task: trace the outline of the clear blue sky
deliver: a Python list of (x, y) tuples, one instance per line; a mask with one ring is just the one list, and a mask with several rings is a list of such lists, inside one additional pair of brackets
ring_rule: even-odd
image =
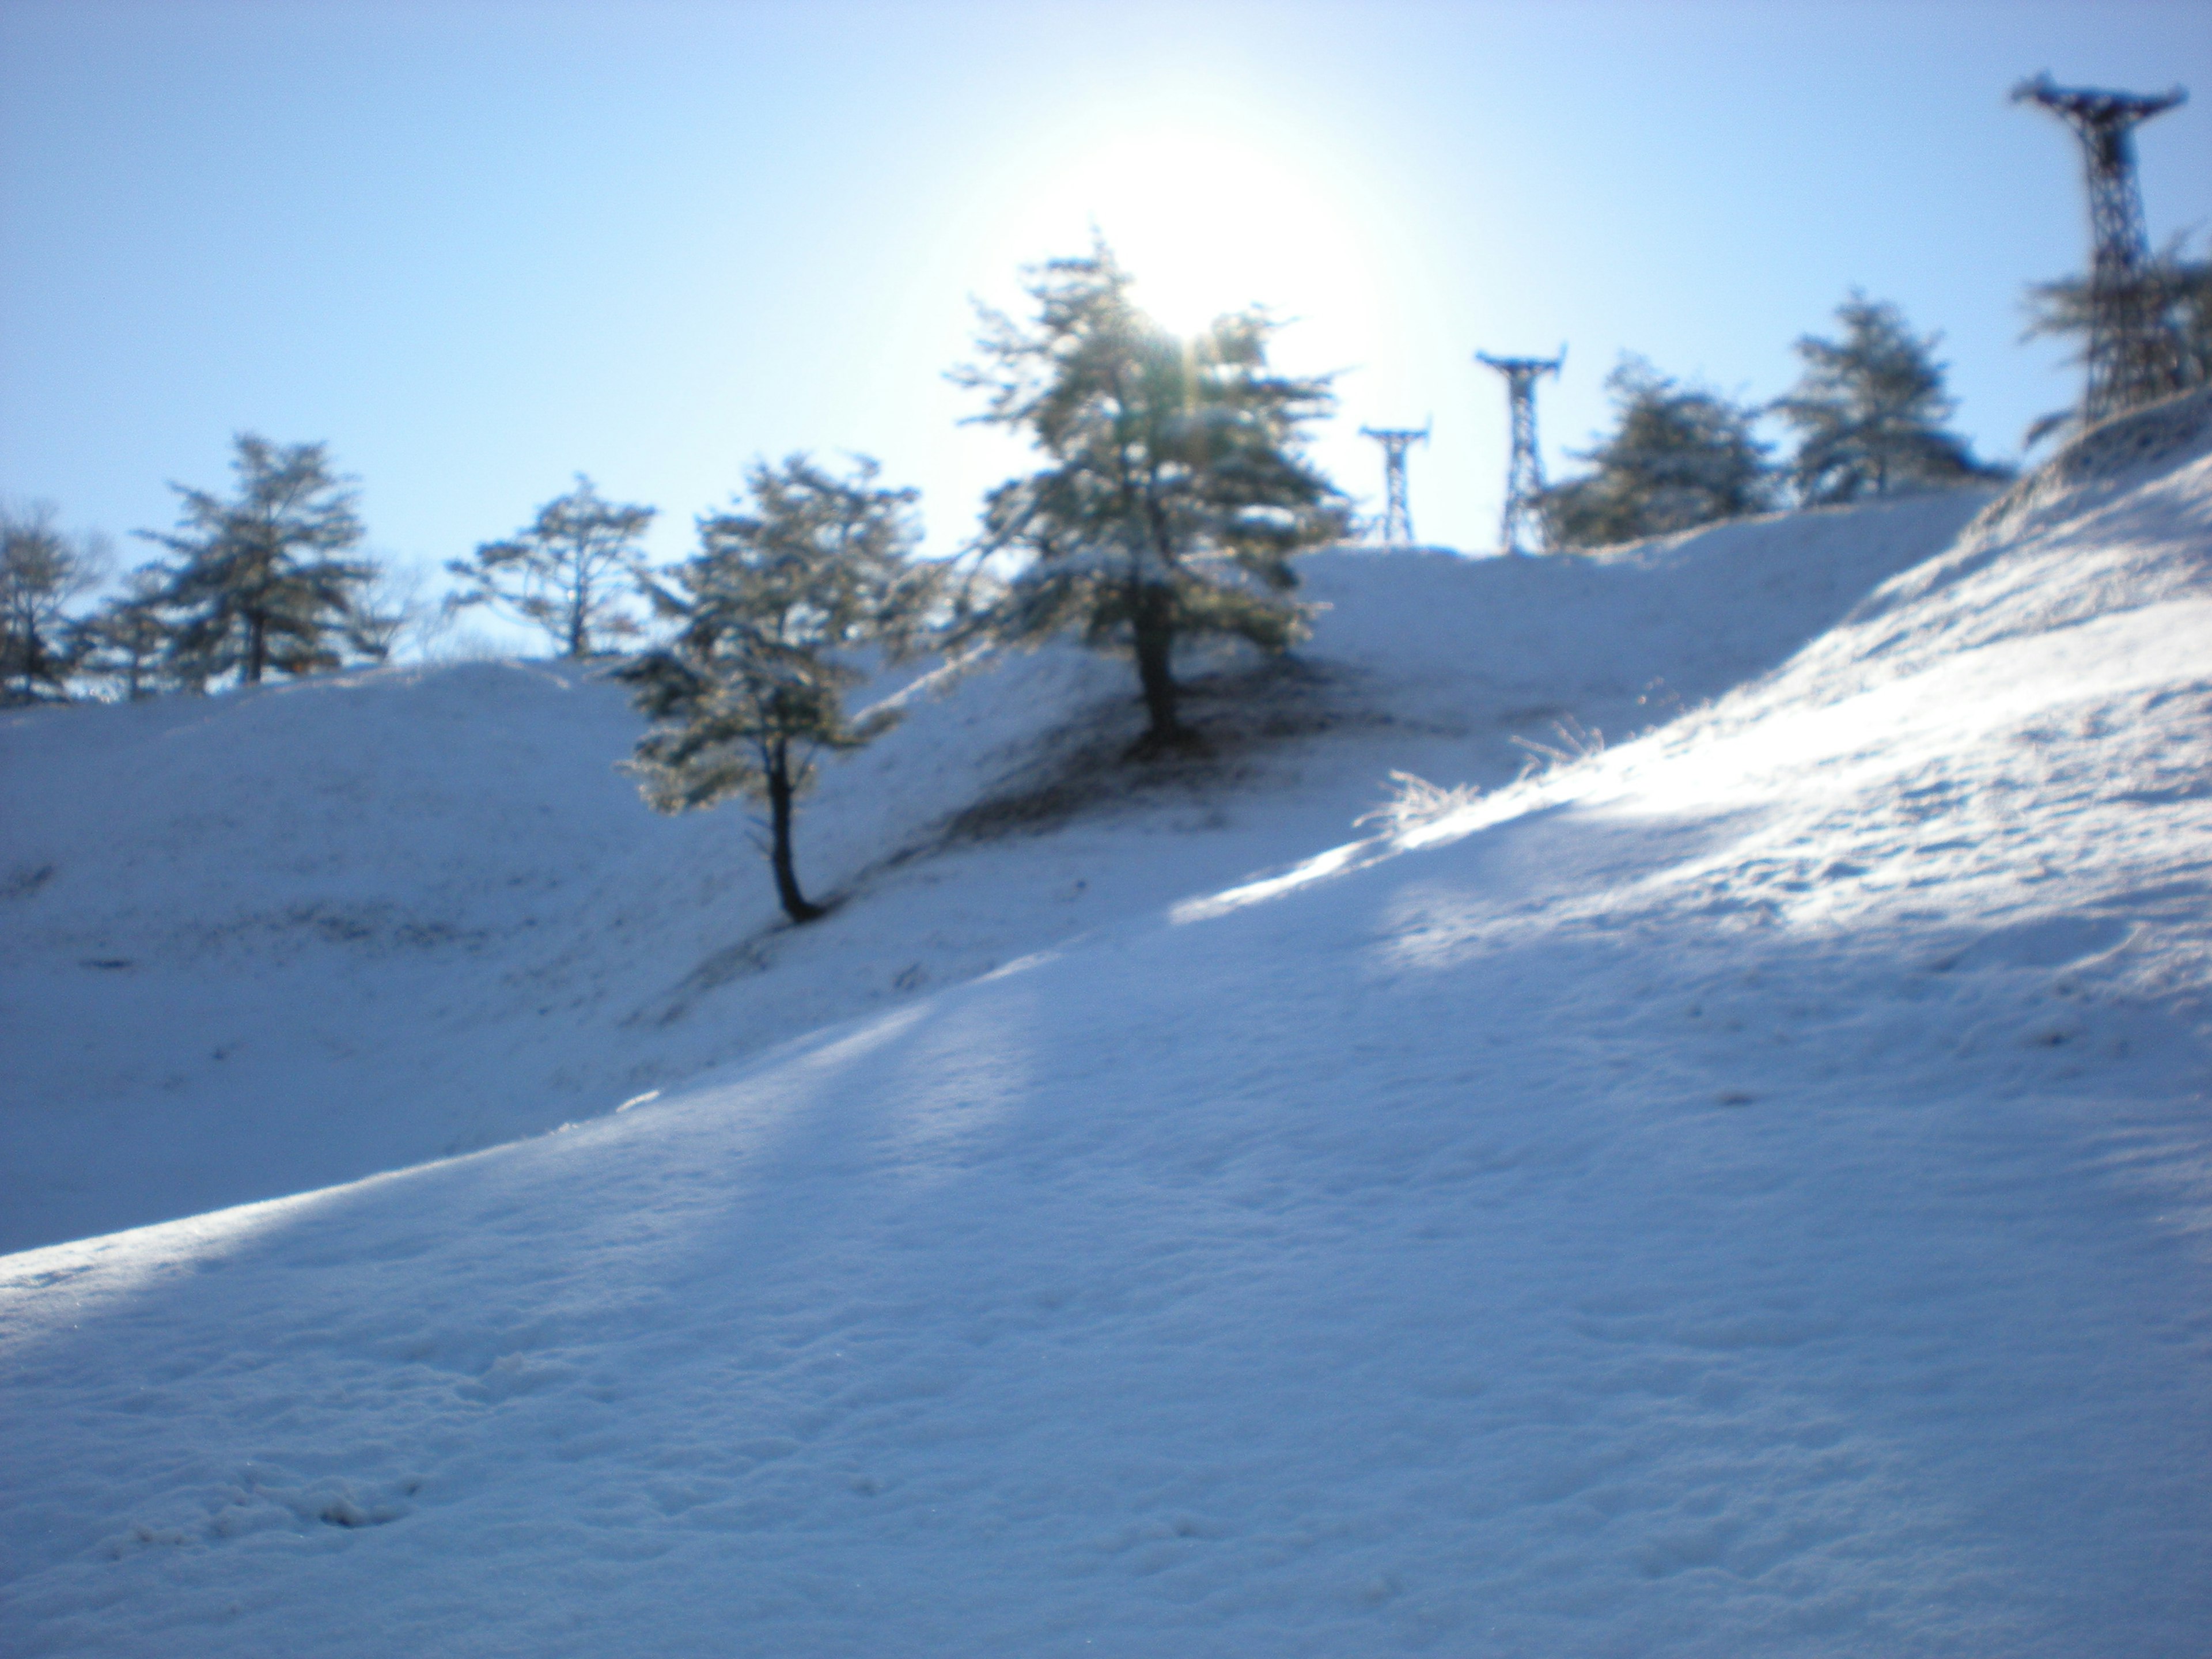
[(1556, 477), (1607, 417), (1601, 379), (1623, 349), (1741, 398), (1772, 398), (1795, 378), (1790, 347), (1856, 283), (1944, 337), (1960, 426), (1987, 454), (2012, 456), (2026, 422), (2074, 395), (2056, 348), (2018, 344), (2022, 284), (2080, 268), (2086, 239), (2077, 156), (2063, 128), (2005, 95), (2026, 75), (2146, 90), (2186, 83), (2196, 100), (2142, 130), (2142, 184), (2154, 239), (2212, 226), (2212, 6), (2119, 0), (2092, 3), (533, 3), (0, 0), (0, 492), (57, 502), (67, 524), (115, 535), (174, 522), (167, 480), (223, 486), (232, 433), (325, 441), (362, 484), (373, 545), (400, 558), (437, 562), (512, 531), (584, 470), (613, 498), (658, 505), (657, 555), (684, 553), (696, 514), (725, 501), (750, 459), (803, 449), (872, 453), (892, 481), (921, 486), (931, 547), (948, 551), (970, 532), (980, 493), (1019, 462), (1004, 438), (957, 423), (974, 402), (943, 380), (972, 337), (970, 295), (1012, 303), (1021, 263), (1082, 248), (1095, 219), (1171, 320), (1257, 300), (1294, 319), (1278, 350), (1292, 368), (1341, 369), (1341, 410), (1318, 449), (1341, 483), (1374, 504), (1380, 467), (1358, 425), (1435, 423), (1413, 464), (1413, 512), (1424, 540), (1490, 546), (1506, 455), (1503, 392), (1471, 352), (1571, 352), (1540, 404), (1547, 460)]

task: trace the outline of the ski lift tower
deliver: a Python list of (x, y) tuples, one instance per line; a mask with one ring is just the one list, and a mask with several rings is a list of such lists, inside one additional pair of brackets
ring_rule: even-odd
[(1499, 373), (1507, 380), (1511, 422), (1511, 448), (1500, 536), (1500, 551), (1508, 555), (1535, 551), (1544, 541), (1539, 506), (1545, 485), (1536, 431), (1534, 392), (1537, 380), (1547, 374), (1557, 375), (1563, 365), (1567, 348), (1564, 346), (1555, 359), (1498, 358), (1478, 351), (1475, 360)]
[(1386, 475), (1386, 507), (1380, 539), (1384, 547), (1406, 548), (1414, 544), (1408, 504), (1406, 459), (1408, 447), (1415, 442), (1427, 442), (1430, 428), (1426, 423), (1422, 428), (1376, 429), (1362, 426), (1360, 434), (1376, 441), (1383, 447)]
[(2166, 293), (2151, 259), (2134, 153), (2133, 128), (2187, 99), (2183, 88), (2150, 95), (2056, 86), (2047, 72), (2014, 88), (2013, 101), (2035, 103), (2064, 122), (2074, 132), (2083, 151), (2092, 239), (2087, 374), (2081, 418), (2084, 425), (2183, 388), (2181, 348), (2166, 318)]

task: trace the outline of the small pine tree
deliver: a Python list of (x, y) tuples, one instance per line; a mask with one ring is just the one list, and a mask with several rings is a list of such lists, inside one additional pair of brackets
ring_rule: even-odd
[(1966, 441), (1942, 428), (1956, 407), (1944, 389), (1944, 366), (1932, 357), (1941, 336), (1915, 337), (1895, 304), (1873, 301), (1854, 289), (1835, 313), (1844, 330), (1841, 340), (1802, 336), (1794, 348), (1806, 367), (1797, 387), (1772, 406), (1800, 435), (1790, 471), (1799, 500), (1809, 505), (1842, 504), (1862, 498), (1999, 478), (2004, 471), (1976, 461)]
[(126, 592), (109, 599), (74, 627), (70, 650), (75, 670), (112, 697), (136, 702), (173, 684), (164, 669), (171, 633), (160, 611), (163, 583), (159, 566), (146, 566), (131, 574)]
[(877, 465), (862, 458), (848, 477), (839, 477), (797, 454), (777, 467), (757, 463), (747, 476), (748, 504), (699, 521), (700, 553), (647, 586), (656, 611), (677, 629), (672, 644), (644, 653), (616, 673), (653, 724), (627, 763), (648, 805), (666, 814), (712, 805), (734, 794), (766, 801), (770, 810), (770, 860), (780, 904), (794, 924), (824, 914), (803, 895), (792, 854), (793, 803), (811, 781), (820, 756), (859, 748), (892, 723), (888, 711), (856, 722), (844, 710), (845, 694), (866, 677), (860, 657), (872, 647), (899, 651), (911, 638), (935, 591), (930, 572), (910, 560), (920, 539), (913, 513), (919, 492), (877, 487)]
[(1305, 428), (1332, 406), (1328, 377), (1285, 377), (1269, 369), (1266, 350), (1275, 325), (1259, 310), (1221, 318), (1188, 343), (1162, 331), (1133, 304), (1131, 279), (1102, 240), (1087, 257), (1052, 260), (1030, 273), (1036, 319), (1027, 327), (987, 308), (977, 344), (981, 362), (953, 372), (954, 381), (987, 394), (981, 421), (1026, 434), (1049, 464), (995, 489), (986, 501), (983, 550), (1024, 550), (1030, 562), (1010, 580), (985, 625), (1000, 638), (1024, 644), (1070, 630), (1094, 647), (1133, 651), (1150, 721), (1139, 749), (1149, 753), (1193, 741), (1179, 719), (1172, 657), (1178, 641), (1210, 635), (1238, 637), (1267, 650), (1281, 650), (1303, 635), (1303, 611), (1287, 598), (1296, 581), (1291, 559), (1348, 533), (1345, 498), (1302, 454)]
[(234, 671), (242, 684), (258, 684), (270, 669), (296, 676), (337, 667), (357, 592), (376, 574), (374, 564), (345, 558), (364, 535), (349, 479), (332, 472), (325, 443), (278, 446), (249, 432), (235, 438), (236, 499), (226, 501), (208, 492), (172, 484), (184, 501), (178, 532), (137, 532), (179, 556), (162, 567), (163, 584), (157, 604), (168, 626), (167, 665), (179, 681), (198, 688)]
[(591, 480), (579, 472), (574, 489), (542, 507), (532, 524), (508, 539), (480, 544), (471, 559), (449, 561), (447, 569), (469, 584), (447, 601), (450, 610), (489, 602), (547, 631), (567, 657), (580, 659), (593, 654), (605, 641), (635, 638), (639, 627), (623, 606), (623, 590), (617, 582), (639, 564), (641, 539), (657, 512), (652, 507), (609, 502), (599, 497)]
[(1772, 510), (1778, 501), (1773, 474), (1766, 458), (1770, 447), (1752, 435), (1756, 414), (1707, 389), (1681, 386), (1634, 355), (1625, 355), (1606, 380), (1618, 414), (1614, 434), (1575, 459), (1595, 464), (1593, 471), (1548, 489), (1540, 505), (1549, 544), (1555, 547), (1595, 547), (1682, 531), (1702, 524)]
[(43, 503), (0, 506), (0, 702), (27, 702), (65, 696), (73, 667), (72, 627), (65, 612), (70, 602), (98, 584), (108, 564), (107, 549), (100, 537), (71, 535), (58, 527), (54, 507)]

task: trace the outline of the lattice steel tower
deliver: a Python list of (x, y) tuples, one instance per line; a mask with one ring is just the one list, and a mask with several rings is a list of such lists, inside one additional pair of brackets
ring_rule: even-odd
[(1542, 545), (1544, 538), (1539, 506), (1545, 485), (1537, 440), (1534, 401), (1535, 382), (1545, 374), (1557, 374), (1564, 364), (1565, 346), (1555, 359), (1496, 358), (1478, 351), (1475, 360), (1504, 375), (1508, 385), (1511, 423), (1511, 451), (1501, 526), (1500, 551), (1507, 554), (1531, 552)]
[(2152, 265), (2134, 154), (2133, 128), (2186, 100), (2179, 86), (2162, 94), (2147, 95), (2055, 86), (2047, 72), (2014, 88), (2013, 100), (2036, 103), (2068, 124), (2083, 150), (2093, 246), (2089, 285), (2089, 337), (2082, 417), (2084, 425), (2182, 388), (2181, 346), (2166, 318), (2166, 296), (2159, 274)]
[(1384, 453), (1386, 483), (1386, 506), (1381, 537), (1383, 546), (1410, 547), (1414, 542), (1408, 504), (1406, 459), (1407, 448), (1414, 442), (1425, 442), (1430, 435), (1428, 424), (1420, 429), (1379, 429), (1363, 427), (1360, 433), (1381, 443)]

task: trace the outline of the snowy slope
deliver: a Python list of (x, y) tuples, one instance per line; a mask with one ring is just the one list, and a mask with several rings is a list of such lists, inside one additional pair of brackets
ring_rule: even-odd
[[(1329, 728), (1248, 748), (1243, 779), (869, 872), (859, 846), (822, 837), (854, 899), (830, 929), (778, 937), (767, 969), (700, 993), (670, 1034), (785, 976), (844, 1012), (624, 1112), (468, 1158), (0, 1261), (0, 1343), (10, 1417), (37, 1425), (0, 1447), (0, 1627), (24, 1653), (878, 1654), (2188, 1654), (2212, 1624), (2212, 1392), (2207, 1392), (2212, 840), (2212, 433), (2200, 398), (2014, 491), (1930, 564), (1900, 532), (1934, 504), (1737, 528), (1709, 547), (1645, 548), (1588, 568), (1352, 562), (1316, 572), (1340, 653), (1303, 708)], [(1620, 733), (1651, 667), (1698, 709), (1643, 738), (1421, 822), (1347, 841), (1342, 793), (1409, 762), (1440, 783), (1491, 783), (1557, 710)], [(1840, 623), (1850, 595), (1778, 599), (1758, 630), (1759, 537), (1853, 536), (1855, 521), (1913, 566)], [(572, 929), (613, 951), (608, 907), (674, 938), (683, 855), (612, 871)], [(869, 997), (855, 962), (918, 953), (933, 964), (1038, 938), (988, 975)], [(949, 792), (1024, 753), (930, 739), (918, 720), (909, 750)], [(1581, 584), (1592, 617), (1579, 654), (1506, 601)], [(1684, 650), (1638, 656), (1636, 621), (1671, 606)], [(1054, 886), (1110, 870), (1111, 907)], [(1443, 651), (1479, 635), (1453, 692)], [(1462, 592), (1466, 635), (1435, 619)]]
[[(1773, 666), (1887, 576), (1938, 550), (1980, 502), (1966, 495), (1725, 527), (1585, 562), (1339, 555), (1310, 562), (1308, 593), (1326, 608), (1298, 668), (1194, 702), (1228, 752), (1203, 779), (1170, 774), (1119, 811), (1114, 755), (1135, 727), (1126, 666), (1052, 652), (969, 679), (857, 759), (833, 767), (800, 823), (801, 874), (862, 902), (805, 933), (784, 930), (738, 811), (659, 821), (612, 769), (638, 731), (617, 688), (568, 666), (520, 663), (361, 674), (205, 701), (0, 715), (0, 769), (12, 805), (0, 830), (0, 1044), (14, 1058), (0, 1124), (0, 1249), (19, 1249), (321, 1186), (586, 1120), (708, 1066), (1335, 844), (1399, 767), (1452, 784), (1505, 782), (1562, 715), (1620, 734)], [(1073, 826), (1042, 840), (1008, 833), (1063, 822)], [(946, 820), (994, 800), (957, 836)]]

